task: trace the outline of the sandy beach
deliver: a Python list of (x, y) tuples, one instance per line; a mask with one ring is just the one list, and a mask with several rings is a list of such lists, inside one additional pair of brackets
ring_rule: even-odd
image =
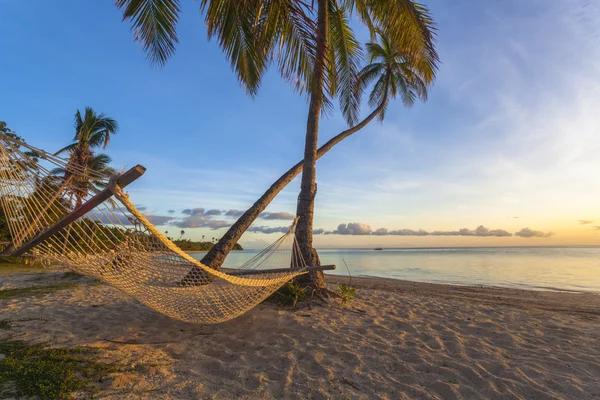
[[(352, 278), (352, 286), (358, 289), (356, 299), (346, 305), (336, 300), (327, 305), (293, 310), (271, 303), (265, 303), (238, 319), (219, 325), (192, 325), (169, 319), (142, 305), (111, 287), (59, 272), (0, 276), (0, 290), (68, 282), (75, 284), (50, 293), (16, 296), (0, 300), (0, 320), (10, 321), (10, 329), (0, 329), (0, 340), (24, 340), (30, 343), (47, 343), (59, 347), (88, 346), (99, 350), (99, 359), (126, 367), (126, 372), (111, 374), (99, 384), (98, 398), (115, 399), (273, 399), (454, 399), (588, 399), (600, 397), (600, 299), (598, 295), (451, 286), (408, 282), (377, 278)], [(339, 283), (349, 283), (347, 278), (329, 277), (332, 290)]]

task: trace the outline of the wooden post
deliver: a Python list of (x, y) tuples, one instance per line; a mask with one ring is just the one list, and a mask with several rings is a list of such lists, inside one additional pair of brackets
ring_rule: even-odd
[[(113, 196), (113, 192), (108, 187), (96, 195), (89, 200), (38, 235), (33, 238), (11, 253), (10, 256), (19, 256), (30, 250), (37, 245), (41, 243), (65, 227), (72, 223), (92, 210), (108, 199)], [(140, 165), (137, 165), (124, 173), (117, 179), (116, 184), (122, 188), (127, 186), (140, 177), (145, 173), (146, 168)]]

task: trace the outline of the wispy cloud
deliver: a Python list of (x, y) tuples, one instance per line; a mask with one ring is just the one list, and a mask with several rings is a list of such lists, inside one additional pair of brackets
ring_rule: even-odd
[(547, 238), (552, 236), (555, 234), (552, 232), (545, 232), (533, 230), (529, 228), (525, 228), (514, 234), (517, 236), (524, 238)]
[(590, 224), (594, 222), (593, 220), (578, 220), (578, 222), (582, 225), (586, 225)]
[(330, 233), (332, 234), (347, 235), (367, 235), (371, 233), (373, 229), (369, 225), (360, 223), (349, 223), (347, 224), (340, 224), (336, 230)]
[(223, 220), (214, 219), (213, 216), (204, 214), (194, 214), (179, 220), (175, 220), (170, 223), (173, 225), (182, 228), (209, 228), (215, 230), (227, 227), (231, 225), (231, 223)]
[(257, 226), (252, 226), (247, 230), (248, 232), (259, 233), (267, 234), (278, 233), (286, 233), (289, 231), (289, 227), (277, 227)]
[(380, 228), (374, 231), (369, 225), (360, 223), (351, 223), (347, 224), (340, 224), (336, 230), (329, 232), (325, 234), (352, 235), (364, 235), (387, 236), (465, 236), (488, 237), (507, 237), (513, 235), (506, 230), (498, 229), (491, 230), (481, 225), (473, 230), (465, 228), (454, 231), (434, 231), (430, 232), (421, 229), (417, 230), (407, 229), (390, 230), (386, 228)]
[(210, 209), (212, 210), (205, 211), (205, 215), (210, 215), (215, 216), (220, 215), (222, 214), (221, 210), (215, 209)]
[(239, 217), (243, 215), (245, 211), (233, 209), (229, 209), (225, 214), (225, 216), (238, 218)]
[(260, 216), (261, 219), (270, 220), (293, 220), (295, 219), (295, 215), (288, 212), (272, 212), (274, 213), (267, 212), (263, 212)]
[(182, 214), (187, 215), (193, 216), (196, 215), (204, 214), (205, 210), (204, 208), (198, 207), (199, 208), (190, 209), (186, 209), (182, 210)]

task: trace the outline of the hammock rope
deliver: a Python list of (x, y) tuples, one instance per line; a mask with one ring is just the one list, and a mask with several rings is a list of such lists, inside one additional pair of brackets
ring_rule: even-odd
[[(13, 254), (19, 254), (19, 249), (28, 249), (32, 255), (46, 263), (59, 264), (75, 272), (92, 277), (112, 285), (135, 298), (142, 303), (170, 317), (193, 323), (220, 323), (241, 315), (254, 307), (291, 279), (315, 267), (307, 267), (295, 237), (295, 220), (288, 232), (238, 268), (246, 272), (225, 272), (208, 267), (181, 249), (152, 224), (153, 216), (140, 211), (130, 199), (119, 183), (125, 174), (108, 178), (94, 170), (92, 165), (81, 165), (0, 134), (0, 202), (11, 234)], [(80, 215), (84, 208), (93, 204), (93, 208)], [(105, 200), (95, 205), (95, 198)], [(75, 219), (64, 226), (59, 224)]]

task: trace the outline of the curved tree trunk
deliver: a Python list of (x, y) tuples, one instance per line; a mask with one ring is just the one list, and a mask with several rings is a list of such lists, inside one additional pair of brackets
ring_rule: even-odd
[[(272, 201), (303, 169), (303, 161), (300, 161), (286, 172), (276, 181), (268, 189), (229, 229), (218, 242), (201, 260), (202, 263), (215, 269), (219, 269), (227, 256), (237, 242), (250, 226), (266, 208)], [(358, 124), (340, 133), (332, 138), (317, 150), (317, 159), (321, 158), (325, 154), (341, 141), (362, 129), (378, 116), (384, 107), (381, 106), (376, 109)]]
[[(228, 230), (221, 238), (207, 253), (201, 260), (203, 264), (215, 269), (220, 269), (227, 256), (241, 237), (278, 194), (303, 170), (303, 161), (299, 161), (270, 186), (265, 192)], [(365, 127), (381, 113), (386, 105), (382, 104), (358, 124), (342, 132), (332, 138), (319, 148), (317, 152), (317, 160), (323, 156), (337, 144)], [(194, 268), (181, 283), (192, 283), (194, 274), (202, 274), (201, 270)]]

